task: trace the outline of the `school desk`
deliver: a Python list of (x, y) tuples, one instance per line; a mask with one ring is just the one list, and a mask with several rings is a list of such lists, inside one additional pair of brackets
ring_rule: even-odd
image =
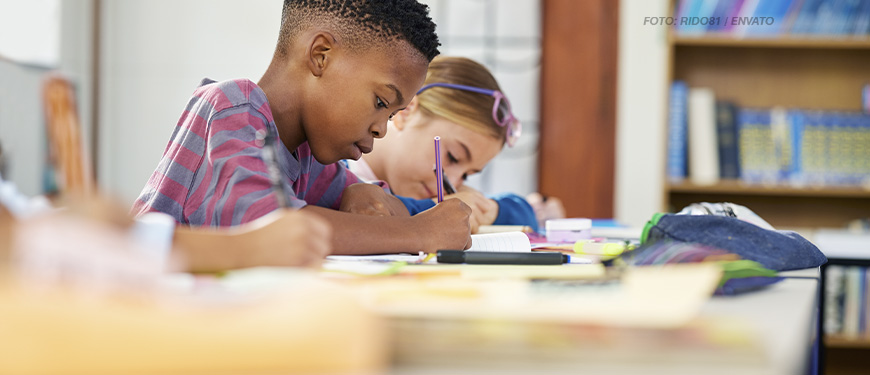
[(687, 358), (662, 361), (656, 358), (645, 360), (613, 362), (599, 361), (591, 363), (561, 367), (552, 363), (542, 363), (525, 366), (519, 365), (510, 366), (494, 361), (489, 366), (478, 364), (455, 364), (448, 358), (425, 365), (404, 365), (394, 366), (390, 373), (396, 375), (463, 374), (533, 374), (539, 373), (556, 374), (701, 374), (782, 375), (813, 374), (812, 356), (814, 352), (813, 345), (817, 329), (817, 298), (819, 269), (814, 269), (786, 272), (782, 274), (787, 279), (764, 290), (736, 296), (719, 296), (711, 298), (704, 306), (700, 314), (702, 319), (737, 319), (748, 323), (749, 328), (757, 333), (760, 356), (754, 360), (730, 363), (719, 358), (702, 359), (696, 358)]

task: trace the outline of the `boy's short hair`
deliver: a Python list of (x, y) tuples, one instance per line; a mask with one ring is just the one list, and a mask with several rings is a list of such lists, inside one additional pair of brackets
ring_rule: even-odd
[(440, 44), (435, 31), (435, 24), (428, 15), (429, 7), (414, 0), (285, 0), (282, 13), (282, 19), (276, 55), (283, 57), (287, 55), (290, 42), (301, 31), (316, 24), (327, 24), (353, 48), (366, 48), (375, 46), (383, 42), (398, 40), (405, 40), (429, 61), (439, 54), (438, 48)]

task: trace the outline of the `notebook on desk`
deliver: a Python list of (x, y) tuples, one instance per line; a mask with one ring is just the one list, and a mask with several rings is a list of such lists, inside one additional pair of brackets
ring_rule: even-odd
[(531, 244), (527, 234), (517, 231), (515, 232), (505, 232), (497, 233), (477, 234), (471, 235), (472, 241), (472, 246), (466, 251), (501, 252), (531, 252)]

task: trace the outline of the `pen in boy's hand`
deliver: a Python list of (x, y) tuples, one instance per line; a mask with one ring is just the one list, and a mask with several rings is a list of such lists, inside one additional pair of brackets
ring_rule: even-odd
[(443, 183), (437, 183), (444, 180), (441, 159), (440, 136), (434, 136), (435, 158), (436, 186), (438, 203), (443, 202)]
[(267, 125), (265, 135), (262, 131), (257, 134), (258, 141), (262, 142), (262, 156), (266, 165), (272, 189), (278, 203), (279, 207), (284, 208), (288, 207), (286, 196), (283, 185), (277, 159), (278, 151), (276, 144), (277, 136), (272, 128)]

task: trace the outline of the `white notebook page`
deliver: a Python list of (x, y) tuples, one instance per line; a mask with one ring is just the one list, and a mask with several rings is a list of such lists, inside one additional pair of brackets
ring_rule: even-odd
[(472, 246), (466, 251), (510, 252), (531, 252), (531, 245), (528, 237), (525, 233), (519, 232), (504, 232), (502, 233), (478, 234), (472, 235)]

